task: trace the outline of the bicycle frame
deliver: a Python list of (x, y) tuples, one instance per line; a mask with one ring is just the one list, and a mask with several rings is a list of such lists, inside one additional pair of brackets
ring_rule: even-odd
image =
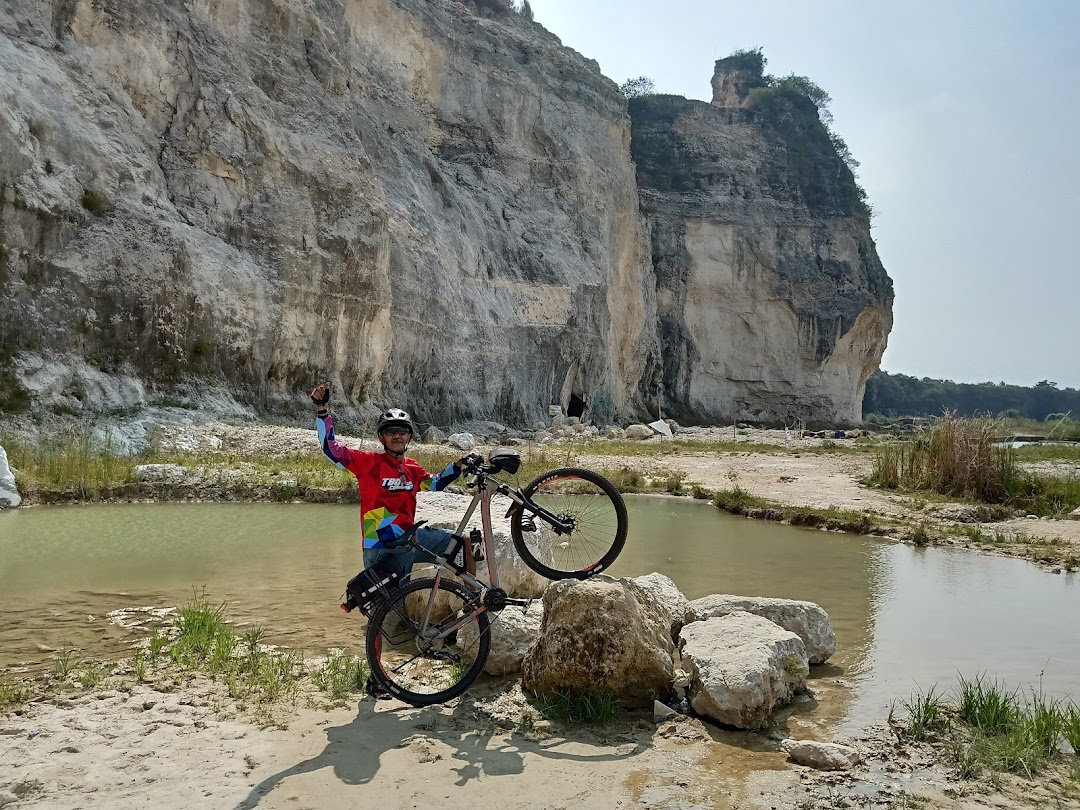
[[(478, 504), (481, 508), (481, 527), (490, 580), (488, 584), (468, 573), (457, 574), (470, 584), (477, 593), (487, 589), (500, 587), (497, 570), (493, 563), (493, 534), (491, 518), (491, 494), (499, 494), (509, 498), (513, 503), (507, 513), (508, 518), (516, 510), (529, 511), (550, 524), (557, 534), (570, 533), (573, 529), (557, 516), (525, 496), (522, 491), (510, 487), (485, 471), (478, 471), (470, 485), (477, 488), (454, 534), (465, 538), (465, 532)], [(424, 550), (433, 560), (433, 567), (439, 569), (438, 577), (445, 571), (453, 570), (445, 561), (443, 557)]]
[[(525, 496), (520, 490), (514, 489), (501, 482), (488, 471), (479, 470), (470, 485), (477, 489), (454, 534), (464, 538), (466, 529), (479, 504), (481, 511), (481, 529), (488, 568), (489, 581), (485, 582), (476, 576), (467, 572), (459, 572), (448, 564), (446, 557), (419, 547), (432, 561), (432, 566), (435, 570), (433, 591), (437, 591), (439, 582), (445, 572), (452, 572), (461, 579), (468, 590), (482, 598), (485, 591), (499, 588), (500, 584), (493, 553), (493, 534), (491, 518), (491, 496), (496, 493), (509, 498), (514, 502), (507, 514), (511, 515), (516, 509), (529, 510), (549, 523), (558, 534), (566, 533), (571, 530), (562, 520)], [(476, 609), (445, 628), (432, 641), (446, 637), (475, 615), (488, 610), (488, 606), (481, 602)], [(433, 601), (429, 600), (419, 624), (422, 630), (429, 626)], [(519, 601), (524, 604), (531, 600), (512, 600), (511, 604)]]

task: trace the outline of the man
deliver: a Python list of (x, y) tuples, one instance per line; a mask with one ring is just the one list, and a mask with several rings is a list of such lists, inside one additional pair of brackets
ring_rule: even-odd
[[(383, 544), (401, 536), (414, 526), (417, 491), (441, 491), (459, 477), (462, 469), (460, 461), (454, 461), (440, 474), (432, 475), (413, 459), (406, 458), (405, 454), (414, 432), (408, 412), (393, 407), (379, 416), (377, 432), (382, 452), (354, 450), (336, 441), (329, 409), (330, 383), (324, 383), (314, 389), (310, 397), (316, 405), (318, 435), (324, 454), (339, 467), (352, 473), (358, 480), (363, 538), (363, 560), (365, 568), (378, 567), (384, 574), (394, 570), (403, 578), (408, 577), (414, 562), (422, 562), (428, 559), (420, 550), (409, 547), (390, 549)], [(440, 555), (446, 551), (452, 539), (451, 532), (441, 529), (422, 527), (414, 533), (418, 545)]]

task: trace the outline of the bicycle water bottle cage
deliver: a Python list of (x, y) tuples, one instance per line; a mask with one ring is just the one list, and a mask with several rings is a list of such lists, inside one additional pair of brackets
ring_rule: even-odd
[(468, 541), (464, 538), (455, 534), (445, 554), (445, 558), (452, 569), (459, 575), (467, 572), (467, 563), (465, 545)]
[(477, 562), (485, 560), (484, 551), (484, 544), (482, 534), (478, 528), (473, 528), (470, 532), (469, 538), (472, 546), (473, 559)]

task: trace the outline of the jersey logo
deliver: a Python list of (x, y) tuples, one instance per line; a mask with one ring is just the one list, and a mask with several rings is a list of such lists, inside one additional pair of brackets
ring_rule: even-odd
[(414, 489), (414, 483), (403, 476), (399, 478), (382, 478), (382, 485), (384, 489), (392, 492), (411, 491)]

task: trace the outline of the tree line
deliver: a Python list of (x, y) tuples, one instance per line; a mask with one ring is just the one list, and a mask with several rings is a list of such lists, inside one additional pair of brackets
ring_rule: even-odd
[(989, 415), (1027, 418), (1040, 421), (1070, 413), (1074, 419), (1080, 416), (1080, 389), (1059, 388), (1056, 382), (1044, 379), (1031, 387), (1012, 385), (1004, 382), (962, 383), (876, 371), (867, 382), (863, 403), (863, 413), (868, 416), (872, 414), (891, 417), (912, 416), (941, 416), (947, 409), (963, 416)]

